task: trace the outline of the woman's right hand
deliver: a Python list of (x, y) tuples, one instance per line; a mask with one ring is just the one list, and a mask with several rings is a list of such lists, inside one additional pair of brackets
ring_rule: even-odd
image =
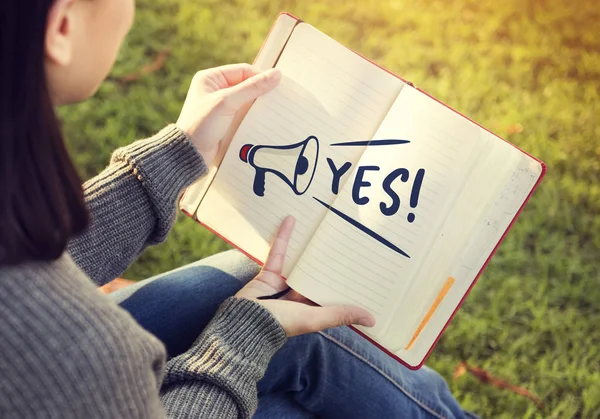
[(229, 129), (235, 113), (248, 103), (267, 93), (277, 86), (282, 78), (279, 69), (270, 69), (266, 71), (262, 71), (258, 68), (248, 64), (233, 64), (200, 71), (193, 78), (187, 97), (176, 125), (186, 132), (204, 159), (207, 166), (211, 164), (218, 152), (221, 141)]
[(359, 307), (351, 306), (332, 306), (322, 307), (316, 306), (304, 297), (292, 290), (280, 299), (272, 299), (262, 300), (257, 297), (272, 295), (283, 291), (288, 287), (281, 275), (288, 245), (294, 227), (295, 221), (293, 217), (287, 217), (283, 222), (280, 227), (264, 266), (260, 273), (242, 289), (236, 294), (236, 298), (245, 298), (253, 300), (267, 308), (279, 322), (288, 337), (314, 332), (332, 327), (354, 324), (370, 327), (374, 326), (376, 320), (367, 311)]

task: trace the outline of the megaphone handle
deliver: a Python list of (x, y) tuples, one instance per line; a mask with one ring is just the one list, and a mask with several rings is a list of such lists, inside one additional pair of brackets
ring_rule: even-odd
[(256, 169), (256, 171), (253, 185), (253, 189), (254, 193), (258, 196), (264, 196), (265, 188), (265, 175), (266, 171), (264, 170)]

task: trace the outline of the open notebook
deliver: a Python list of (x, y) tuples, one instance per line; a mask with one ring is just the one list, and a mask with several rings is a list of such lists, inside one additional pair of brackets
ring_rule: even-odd
[(283, 13), (277, 20), (254, 63), (262, 68), (279, 67), (283, 75), (281, 85), (239, 113), (216, 167), (207, 176), (187, 190), (181, 201), (181, 209), (259, 262), (264, 261), (277, 228), (286, 215), (293, 215), (297, 221), (285, 264), (284, 275), (292, 288), (319, 304), (352, 304), (364, 307), (376, 317), (377, 326), (356, 330), (411, 368), (419, 368), (544, 173), (545, 165), (390, 73), (348, 49), (311, 26)]

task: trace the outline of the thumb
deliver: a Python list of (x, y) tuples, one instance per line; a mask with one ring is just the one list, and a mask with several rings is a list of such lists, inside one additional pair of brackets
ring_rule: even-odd
[(312, 325), (315, 331), (321, 330), (329, 328), (347, 325), (360, 325), (368, 327), (371, 327), (375, 325), (375, 319), (367, 310), (353, 306), (329, 306), (327, 307), (314, 307), (315, 312), (313, 319), (315, 323)]
[(256, 99), (272, 90), (272, 89), (278, 85), (281, 79), (281, 70), (273, 68), (251, 77), (236, 85), (225, 89), (224, 94), (224, 101), (227, 108), (236, 111), (245, 104)]

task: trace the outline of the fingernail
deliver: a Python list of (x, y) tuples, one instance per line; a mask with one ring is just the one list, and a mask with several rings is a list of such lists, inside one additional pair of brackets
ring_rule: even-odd
[(360, 319), (360, 323), (359, 324), (366, 327), (371, 327), (375, 326), (376, 322), (375, 318), (371, 316), (367, 316), (369, 317), (364, 317)]
[(280, 81), (282, 76), (281, 71), (277, 68), (272, 68), (274, 69), (269, 70), (271, 74), (268, 75), (268, 78), (269, 84), (278, 84)]

